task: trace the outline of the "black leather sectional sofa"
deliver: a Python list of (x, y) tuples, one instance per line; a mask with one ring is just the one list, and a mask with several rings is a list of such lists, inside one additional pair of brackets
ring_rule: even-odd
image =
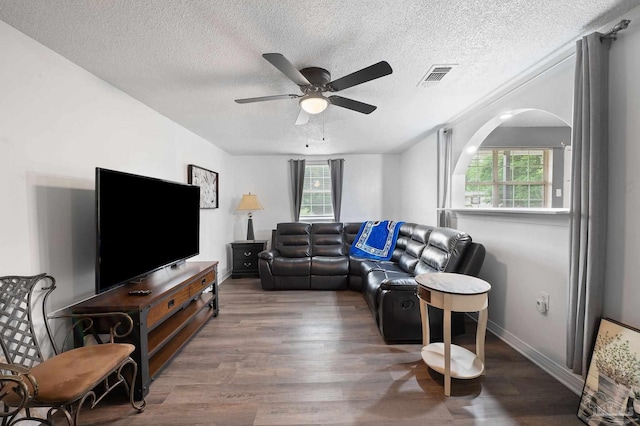
[[(386, 343), (422, 343), (422, 333), (419, 304), (416, 294), (416, 275), (426, 273), (451, 272), (477, 276), (484, 260), (485, 250), (481, 244), (476, 243), (464, 232), (449, 228), (403, 223), (400, 228), (395, 249), (389, 262), (357, 258), (349, 255), (351, 246), (359, 231), (361, 223), (297, 223), (278, 223), (272, 249), (259, 253), (259, 268), (262, 288), (266, 290), (352, 290), (362, 292), (381, 333)], [(432, 339), (442, 338), (442, 312), (430, 306), (430, 331)], [(454, 335), (464, 333), (464, 318), (462, 313), (454, 313), (452, 320), (452, 331)]]

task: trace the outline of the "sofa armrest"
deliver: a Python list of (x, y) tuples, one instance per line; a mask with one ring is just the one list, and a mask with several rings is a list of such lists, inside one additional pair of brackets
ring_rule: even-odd
[(271, 249), (269, 250), (265, 250), (258, 253), (258, 257), (267, 261), (272, 264), (274, 258), (280, 256), (280, 252), (276, 249)]
[(398, 277), (396, 278), (392, 278), (386, 279), (381, 283), (380, 288), (383, 290), (408, 291), (415, 292), (417, 287), (417, 283), (413, 277)]

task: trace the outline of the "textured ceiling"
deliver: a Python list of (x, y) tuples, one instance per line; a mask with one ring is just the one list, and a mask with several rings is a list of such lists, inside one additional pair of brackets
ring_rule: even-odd
[[(430, 0), (312, 1), (300, 0), (244, 1), (226, 0), (194, 1), (54, 0), (0, 0), (0, 19), (188, 129), (233, 154), (334, 154), (399, 152), (521, 72), (578, 37), (598, 28), (638, 5), (640, 0), (520, 0), (506, 1)], [(299, 92), (298, 87), (260, 56), (271, 51), (281, 53), (299, 68), (314, 66), (327, 68), (335, 79), (385, 59), (392, 66), (394, 74), (341, 91), (339, 95), (379, 106), (368, 116), (333, 105), (301, 127), (294, 125), (299, 109), (296, 99), (239, 105), (233, 99)], [(418, 83), (433, 64), (460, 64), (436, 86), (419, 87)]]

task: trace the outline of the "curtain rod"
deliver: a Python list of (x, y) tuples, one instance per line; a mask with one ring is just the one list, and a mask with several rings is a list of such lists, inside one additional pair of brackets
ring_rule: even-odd
[(610, 30), (606, 33), (600, 36), (600, 40), (607, 40), (605, 39), (616, 40), (617, 38), (617, 33), (625, 29), (629, 26), (630, 20), (623, 19), (616, 25)]

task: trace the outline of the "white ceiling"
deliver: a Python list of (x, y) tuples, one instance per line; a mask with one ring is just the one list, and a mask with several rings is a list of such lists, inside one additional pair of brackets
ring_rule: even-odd
[[(429, 0), (314, 0), (244, 0), (172, 1), (94, 0), (0, 0), (0, 19), (169, 118), (230, 153), (238, 155), (267, 154), (307, 154), (392, 153), (405, 149), (510, 79), (578, 37), (599, 28), (639, 4), (640, 0)], [(239, 105), (233, 99), (300, 92), (296, 86), (260, 55), (273, 52), (281, 53), (299, 68), (315, 66), (330, 70), (333, 80), (385, 59), (394, 68), (391, 75), (341, 91), (339, 95), (379, 106), (370, 116), (332, 105), (304, 126), (294, 125), (299, 109), (296, 99)], [(460, 64), (438, 85), (424, 88), (417, 85), (433, 64)]]

